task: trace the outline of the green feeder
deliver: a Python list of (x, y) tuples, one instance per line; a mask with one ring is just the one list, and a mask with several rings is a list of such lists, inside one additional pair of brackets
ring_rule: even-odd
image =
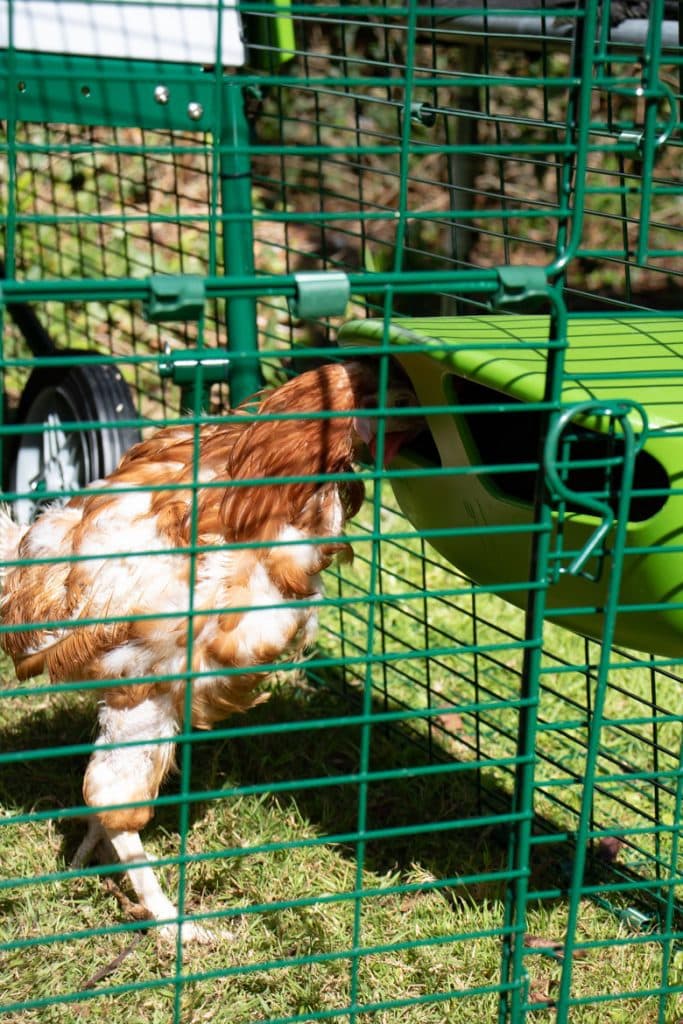
[[(423, 408), (450, 407), (427, 415), (430, 436), (396, 458), (395, 469), (420, 471), (391, 480), (398, 503), (417, 530), (428, 533), (430, 542), (464, 574), (523, 608), (529, 591), (518, 583), (529, 578), (539, 449), (544, 417), (543, 403), (550, 323), (547, 316), (494, 315), (403, 319), (386, 327), (380, 320), (351, 321), (343, 326), (339, 336), (342, 346), (388, 346), (409, 377)], [(579, 500), (559, 502), (554, 513), (553, 561), (549, 565), (548, 617), (585, 636), (601, 639), (603, 609), (610, 583), (608, 537), (578, 571), (566, 571), (569, 558), (589, 547), (602, 522), (582, 506), (581, 495), (599, 495), (605, 503), (618, 496), (625, 445), (606, 410), (619, 399), (644, 408), (649, 430), (636, 455), (615, 639), (621, 645), (669, 657), (681, 657), (683, 646), (683, 320), (670, 317), (574, 315), (569, 319), (562, 394), (563, 407), (597, 403), (604, 413), (577, 417), (557, 453), (559, 475)]]

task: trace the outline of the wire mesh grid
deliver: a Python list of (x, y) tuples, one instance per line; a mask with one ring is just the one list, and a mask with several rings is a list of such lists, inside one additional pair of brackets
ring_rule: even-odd
[[(448, 15), (445, 5), (435, 5), (435, 17), (421, 14), (411, 32), (408, 19), (339, 17), (318, 11), (300, 19), (302, 78), (272, 89), (268, 113), (259, 121), (264, 142), (275, 136), (289, 146), (286, 166), (276, 179), (259, 174), (259, 158), (255, 159), (256, 182), (279, 208), (295, 237), (284, 246), (294, 267), (305, 259), (362, 270), (388, 270), (400, 259), (402, 269), (427, 271), (496, 266), (509, 263), (550, 264), (561, 248), (560, 234), (573, 208), (579, 207), (583, 224), (581, 242), (568, 269), (567, 302), (571, 308), (637, 306), (644, 290), (660, 309), (677, 305), (678, 261), (679, 132), (673, 129), (648, 189), (649, 251), (636, 266), (631, 258), (641, 219), (642, 109), (640, 51), (632, 45), (603, 42), (591, 56), (595, 81), (588, 121), (581, 126), (588, 150), (575, 199), (565, 177), (576, 146), (567, 127), (576, 80), (567, 43), (549, 33), (536, 36), (523, 30), (539, 11), (531, 6), (518, 17), (517, 35), (496, 33), (496, 21), (473, 26), (470, 19)], [(674, 48), (661, 52), (662, 132), (665, 120), (676, 122), (680, 93), (680, 60)], [(447, 294), (432, 293), (410, 301), (411, 314), (447, 312), (450, 306)], [(402, 173), (402, 123), (411, 118), (410, 174)], [(314, 216), (314, 227), (304, 232), (300, 207), (305, 204)], [(289, 190), (297, 196), (297, 212), (286, 215)], [(401, 200), (408, 216), (404, 223), (394, 217)], [(474, 293), (466, 298), (467, 308), (482, 308)], [(410, 102), (406, 108), (405, 75), (410, 74)], [(600, 295), (591, 283), (598, 262)], [(319, 146), (319, 153), (307, 154), (302, 145)], [(297, 116), (291, 96), (308, 116)], [(569, 38), (573, 16), (568, 12), (565, 24)]]
[[(182, 349), (229, 349), (234, 368), (250, 362), (229, 307), (255, 298), (264, 379), (276, 383), (326, 360), (343, 319), (377, 319), (379, 335), (353, 334), (347, 354), (398, 353), (389, 327), (419, 316), (424, 335), (402, 342), (402, 358), (431, 426), (395, 464), (365, 462), (367, 505), (349, 526), (355, 562), (329, 571), (317, 645), (304, 664), (276, 676), (270, 702), (203, 735), (181, 725), (177, 777), (161, 791), (144, 845), (188, 921), (216, 929), (213, 946), (166, 946), (141, 928), (120, 865), (84, 868), (66, 868), (81, 835), (80, 775), (92, 750), (92, 706), (107, 682), (16, 682), (7, 662), (2, 703), (5, 1014), (26, 1020), (129, 1013), (161, 1020), (610, 1020), (675, 1021), (681, 1013), (680, 942), (680, 657), (675, 649), (648, 655), (589, 638), (625, 618), (617, 578), (636, 558), (611, 531), (587, 567), (608, 584), (587, 610), (599, 618), (586, 639), (541, 619), (556, 593), (547, 582), (572, 556), (576, 510), (536, 491), (541, 459), (534, 441), (577, 383), (599, 400), (602, 384), (571, 364), (573, 322), (564, 309), (620, 314), (681, 309), (681, 51), (674, 11), (656, 2), (640, 27), (601, 5), (515, 9), (515, 25), (501, 24), (492, 5), (374, 5), (242, 5), (252, 62), (228, 77), (238, 87), (249, 132), (160, 130), (157, 124), (42, 123), (22, 116), (12, 46), (6, 66), (6, 304), (18, 324), (16, 301), (28, 300), (58, 351), (28, 353), (26, 334), (6, 321), (4, 339), (5, 459), (15, 459), (15, 438), (56, 434), (55, 424), (26, 423), (20, 401), (29, 371), (74, 365), (66, 347), (115, 365), (132, 392), (122, 421), (148, 435), (154, 426), (205, 424), (194, 362), (182, 377)], [(522, 418), (508, 377), (492, 399), (490, 382), (468, 370), (451, 392), (424, 392), (413, 354), (459, 369), (468, 354), (495, 367), (500, 340), (443, 340), (453, 315), (489, 313), (491, 301), (522, 310), (518, 297), (552, 316), (536, 332), (507, 319), (512, 363), (533, 348), (540, 366)], [(560, 478), (607, 506), (625, 530), (623, 473), (639, 461), (615, 419), (589, 452), (583, 423), (573, 425), (578, 452), (558, 455)], [(481, 480), (531, 510), (520, 522), (499, 506), (490, 520), (435, 524), (414, 508), (422, 482), (431, 509), (448, 510), (440, 485)], [(673, 358), (657, 375), (648, 349), (629, 377), (609, 370), (611, 402), (639, 397), (650, 381), (676, 403), (681, 322), (675, 312), (641, 331)], [(225, 231), (245, 217), (218, 198), (219, 180), (234, 153), (250, 160), (254, 266), (226, 266)], [(150, 323), (142, 309), (152, 275), (196, 275), (204, 280), (206, 305), (198, 321)], [(651, 423), (666, 479), (634, 476), (632, 505), (677, 499), (680, 423)], [(352, 297), (344, 312), (309, 309), (301, 272), (347, 273)], [(678, 610), (676, 505), (653, 551), (672, 565), (670, 587), (635, 613)], [(449, 537), (494, 552), (485, 580), (474, 581), (436, 551)], [(467, 414), (481, 457), (455, 467), (445, 456), (439, 422), (461, 426)], [(525, 554), (506, 573), (496, 547), (516, 536)], [(101, 410), (73, 425), (62, 409), (68, 433), (96, 433)], [(87, 483), (45, 475), (45, 497)], [(223, 410), (228, 391), (212, 387), (210, 412)], [(526, 268), (523, 284), (498, 272), (510, 263)], [(540, 536), (556, 546), (524, 565)], [(167, 80), (153, 64), (143, 82), (154, 87)], [(205, 79), (220, 93), (222, 76), (207, 65)], [(65, 75), (82, 97), (82, 67)], [(199, 466), (192, 464), (190, 488), (200, 491)], [(385, 382), (378, 419), (389, 417)]]
[[(210, 141), (202, 134), (176, 131), (162, 133), (135, 128), (26, 124), (18, 132), (14, 203), (25, 215), (14, 241), (17, 279), (45, 279), (146, 277), (152, 274), (207, 274), (211, 265), (220, 271), (223, 258), (206, 230), (211, 191), (213, 151)], [(55, 346), (114, 356), (131, 384), (143, 415), (156, 420), (179, 411), (177, 393), (170, 408), (171, 395), (158, 371), (158, 354), (191, 345), (197, 332), (187, 323), (152, 324), (141, 315), (140, 306), (124, 300), (104, 304), (96, 300), (45, 303), (40, 319)], [(224, 317), (220, 317), (217, 300), (207, 308), (203, 329), (207, 346), (226, 346)], [(17, 329), (5, 345), (6, 357), (21, 359), (27, 343)], [(5, 389), (11, 402), (24, 384), (19, 363), (17, 383)]]

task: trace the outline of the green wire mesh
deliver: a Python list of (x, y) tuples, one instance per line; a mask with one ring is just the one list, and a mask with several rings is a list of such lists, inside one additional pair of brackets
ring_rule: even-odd
[[(239, 3), (246, 56), (226, 72), (218, 39), (206, 59), (46, 53), (21, 41), (22, 4), (8, 4), (2, 55), (3, 443), (5, 501), (59, 498), (101, 475), (119, 434), (177, 422), (200, 423), (251, 393), (334, 356), (341, 323), (370, 316), (383, 323), (378, 343), (355, 343), (343, 353), (398, 358), (388, 328), (411, 318), (550, 314), (534, 347), (542, 360), (544, 387), (531, 406), (538, 435), (505, 470), (532, 479), (531, 519), (520, 531), (535, 559), (512, 583), (526, 601), (508, 603), (504, 586), (473, 580), (437, 553), (429, 528), (416, 529), (396, 501), (414, 478), (437, 485), (458, 473), (435, 460), (434, 438), (424, 434), (413, 451), (419, 467), (364, 465), (368, 502), (349, 528), (355, 558), (328, 576), (318, 644), (305, 664), (279, 667), (269, 703), (204, 735), (187, 729), (179, 736), (179, 775), (164, 787), (144, 843), (183, 915), (230, 928), (234, 937), (209, 949), (163, 949), (135, 917), (120, 866), (67, 867), (82, 832), (81, 776), (92, 747), (94, 705), (105, 683), (50, 685), (44, 678), (19, 684), (5, 658), (0, 696), (1, 1008), (9, 1020), (128, 1019), (299, 1022), (637, 1021), (673, 1024), (683, 1013), (681, 870), (681, 658), (614, 646), (635, 445), (620, 408), (605, 409), (613, 443), (586, 492), (615, 513), (597, 556), (610, 581), (602, 608), (603, 645), (543, 621), (553, 597), (559, 499), (546, 488), (540, 443), (565, 409), (564, 387), (575, 382), (567, 351), (573, 314), (665, 314), (673, 327), (668, 356), (681, 356), (683, 180), (683, 53), (678, 5), (651, 0), (644, 20), (618, 4), (375, 3)], [(84, 366), (112, 366), (128, 385), (114, 403), (81, 404), (77, 387), (54, 409), (49, 375)], [(516, 528), (501, 517), (479, 527), (490, 546)], [(494, 476), (500, 450), (494, 444), (470, 473)], [(655, 367), (622, 377), (624, 404)], [(507, 346), (524, 354), (530, 339), (509, 320)], [(514, 415), (508, 393), (469, 413), (484, 420), (493, 404)], [(23, 476), (14, 470), (19, 442), (35, 454)], [(459, 414), (463, 400), (453, 393), (433, 413)], [(671, 364), (665, 385), (680, 397), (682, 370)], [(178, 287), (178, 300), (165, 305), (158, 276)], [(48, 6), (25, 8), (45, 35)], [(479, 346), (483, 363), (500, 356), (490, 339)], [(621, 351), (606, 369), (617, 383)], [(195, 5), (164, 7), (195, 18)], [(671, 603), (680, 601), (680, 581), (671, 579)], [(444, 358), (468, 346), (442, 344)], [(679, 552), (679, 526), (667, 541)]]
[[(22, 134), (16, 168), (17, 205), (29, 214), (16, 238), (17, 275), (38, 279), (146, 277), (151, 274), (206, 274), (211, 260), (206, 217), (210, 196), (212, 152), (210, 142), (201, 135), (177, 132), (163, 134), (132, 128), (22, 124)], [(151, 324), (142, 317), (140, 307), (124, 299), (111, 303), (54, 301), (43, 306), (42, 323), (48, 323), (53, 343), (61, 348), (84, 349), (114, 356), (133, 387), (144, 414), (157, 419), (169, 411), (170, 392), (158, 370), (158, 354), (192, 345), (197, 329), (187, 323)], [(204, 323), (207, 344), (226, 346), (224, 322), (214, 300), (207, 310)], [(15, 348), (6, 347), (6, 355), (21, 358), (23, 338), (14, 334)], [(178, 412), (177, 393), (170, 411)], [(126, 356), (138, 357), (127, 363)]]

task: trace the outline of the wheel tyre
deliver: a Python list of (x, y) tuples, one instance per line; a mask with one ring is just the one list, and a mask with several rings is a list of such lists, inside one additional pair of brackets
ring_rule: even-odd
[(30, 524), (44, 503), (55, 501), (54, 492), (70, 492), (104, 477), (115, 469), (126, 450), (141, 439), (139, 430), (128, 426), (108, 426), (95, 430), (61, 429), (61, 424), (135, 419), (137, 415), (128, 386), (115, 366), (88, 362), (86, 351), (59, 353), (78, 355), (82, 363), (68, 367), (36, 367), (30, 375), (21, 397), (16, 420), (18, 424), (51, 426), (49, 430), (17, 434), (10, 457), (8, 488), (21, 496), (14, 501), (13, 512), (16, 522)]

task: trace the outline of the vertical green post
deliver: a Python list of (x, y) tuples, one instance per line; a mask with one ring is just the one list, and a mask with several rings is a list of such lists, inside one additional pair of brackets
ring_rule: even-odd
[[(598, 773), (598, 760), (601, 749), (601, 738), (604, 725), (604, 708), (609, 678), (616, 620), (619, 609), (619, 592), (627, 543), (627, 532), (636, 456), (647, 433), (647, 422), (643, 413), (640, 435), (641, 441), (638, 445), (628, 414), (634, 406), (626, 401), (614, 405), (610, 413), (620, 424), (624, 444), (623, 469), (610, 549), (611, 568), (608, 592), (603, 610), (604, 622), (601, 640), (600, 656), (592, 711), (588, 725), (588, 737), (578, 825), (575, 832), (575, 847), (569, 891), (569, 903), (560, 984), (556, 1002), (558, 1022), (567, 1020), (570, 1013), (572, 972), (580, 906), (584, 888), (584, 872), (589, 844), (594, 792)], [(605, 508), (606, 517), (611, 510), (607, 504)]]
[[(550, 498), (542, 474), (542, 451), (539, 447), (539, 476), (535, 500), (534, 523), (541, 529), (533, 536), (529, 580), (531, 584), (525, 620), (525, 644), (520, 697), (519, 729), (512, 808), (516, 821), (510, 832), (507, 857), (510, 876), (505, 895), (504, 916), (505, 933), (501, 961), (501, 994), (498, 1013), (498, 1024), (521, 1024), (525, 1017), (524, 1006), (527, 1000), (524, 940), (529, 883), (534, 807), (535, 761), (538, 708), (543, 651), (543, 630), (549, 574), (549, 561), (552, 527)], [(551, 425), (560, 407), (565, 353), (567, 345), (567, 313), (560, 286), (548, 291), (551, 314), (546, 375), (543, 401), (553, 407), (549, 417)]]
[(677, 983), (672, 975), (674, 969), (673, 958), (681, 953), (677, 948), (676, 933), (677, 905), (675, 880), (680, 876), (680, 861), (681, 841), (683, 830), (683, 741), (679, 749), (678, 766), (675, 775), (675, 798), (672, 819), (673, 826), (670, 852), (668, 858), (669, 867), (665, 877), (673, 883), (667, 885), (665, 907), (662, 926), (661, 959), (662, 966), (661, 981), (661, 989), (656, 1024), (666, 1024), (668, 1008), (672, 1009), (676, 998), (671, 988)]
[[(222, 234), (225, 276), (254, 277), (254, 264), (251, 184), (251, 167), (249, 153), (249, 128), (245, 112), (242, 88), (236, 80), (226, 79), (224, 83), (222, 126), (219, 151), (221, 208), (225, 216)], [(229, 371), (230, 397), (233, 406), (259, 389), (262, 383), (258, 359), (258, 342), (255, 298), (234, 296), (227, 300), (228, 347), (233, 356)]]
[(556, 245), (556, 257), (547, 269), (549, 280), (556, 281), (560, 279), (571, 260), (575, 257), (582, 240), (586, 205), (586, 183), (589, 157), (591, 149), (591, 105), (593, 98), (596, 39), (599, 31), (598, 22), (599, 3), (590, 3), (584, 7), (583, 16), (576, 19), (572, 52), (572, 73), (576, 82), (570, 93), (566, 113), (567, 139), (571, 144), (571, 148), (562, 161), (560, 198), (565, 210), (563, 218), (559, 223)]
[[(4, 207), (5, 229), (3, 235), (3, 250), (0, 254), (2, 261), (2, 277), (15, 273), (16, 187), (16, 134), (17, 114), (16, 110), (17, 94), (15, 89), (7, 88), (8, 105), (4, 110), (6, 145), (5, 192), (4, 197), (0, 195), (0, 208)], [(5, 424), (5, 383), (6, 377), (4, 363), (5, 354), (4, 345), (7, 311), (3, 295), (0, 302), (0, 360), (2, 364), (0, 371), (0, 428)], [(16, 81), (15, 65), (16, 57), (14, 46), (14, 20), (11, 7), (8, 10), (8, 32), (6, 74), (8, 83)], [(0, 429), (0, 482), (4, 482), (5, 476), (8, 445), (4, 431)]]
[[(658, 128), (657, 122), (660, 97), (658, 88), (659, 84), (662, 44), (662, 24), (664, 13), (664, 0), (652, 0), (649, 9), (649, 21), (645, 52), (642, 59), (643, 75), (643, 90), (646, 100), (646, 107), (642, 151), (642, 182), (651, 183), (654, 179)], [(652, 187), (641, 188), (641, 208), (635, 259), (638, 264), (644, 264), (649, 260), (650, 224), (652, 209)]]

